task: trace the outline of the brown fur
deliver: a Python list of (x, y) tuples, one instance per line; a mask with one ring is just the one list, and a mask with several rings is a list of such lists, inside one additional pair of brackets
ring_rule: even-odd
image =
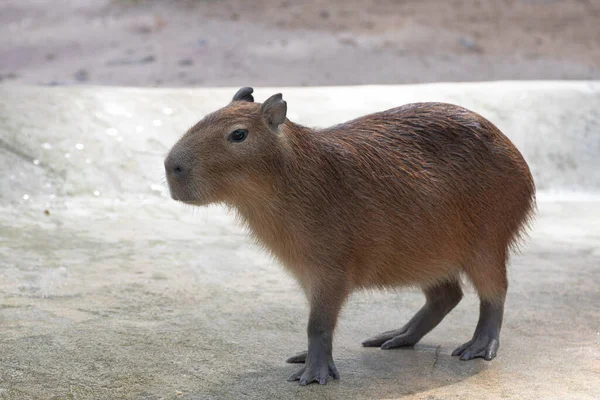
[[(343, 287), (344, 296), (357, 288), (415, 285), (427, 287), (452, 278), (463, 272), (470, 278), (481, 297), (492, 301), (506, 292), (506, 262), (510, 247), (515, 245), (534, 208), (534, 185), (528, 166), (517, 149), (493, 124), (477, 114), (455, 105), (439, 103), (416, 103), (369, 115), (325, 129), (311, 129), (285, 120), (277, 133), (265, 126), (258, 103), (235, 101), (228, 106), (206, 117), (188, 132), (170, 153), (191, 165), (191, 176), (184, 182), (168, 180), (174, 198), (198, 205), (220, 202), (234, 208), (258, 241), (274, 254), (308, 291), (317, 286)], [(248, 128), (249, 136), (244, 143), (227, 143), (226, 134), (239, 127)]]

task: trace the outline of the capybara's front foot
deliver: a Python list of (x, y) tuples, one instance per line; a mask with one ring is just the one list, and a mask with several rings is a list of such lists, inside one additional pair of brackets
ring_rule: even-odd
[(340, 376), (338, 371), (331, 356), (324, 355), (314, 358), (307, 359), (305, 366), (300, 369), (289, 377), (287, 381), (299, 381), (300, 386), (304, 386), (312, 382), (317, 382), (322, 385), (326, 384), (328, 375), (335, 379), (339, 379)]
[(307, 351), (303, 351), (291, 357), (286, 360), (286, 363), (305, 363), (305, 362), (307, 355)]

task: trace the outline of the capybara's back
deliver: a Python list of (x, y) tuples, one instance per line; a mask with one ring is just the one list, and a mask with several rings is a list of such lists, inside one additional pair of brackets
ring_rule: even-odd
[(383, 349), (414, 345), (443, 319), (462, 298), (461, 275), (466, 275), (474, 285), (481, 300), (479, 321), (472, 339), (453, 352), (464, 360), (481, 357), (491, 361), (497, 352), (507, 286), (506, 266), (509, 250), (517, 244), (535, 208), (535, 188), (528, 166), (517, 149), (493, 124), (481, 116), (461, 107), (440, 103), (416, 103), (369, 115), (325, 129), (313, 129), (296, 124), (286, 118), (287, 104), (278, 93), (261, 104), (254, 103), (252, 88), (241, 88), (229, 105), (207, 116), (187, 132), (173, 148), (164, 162), (172, 198), (194, 205), (223, 203), (234, 209), (259, 243), (272, 252), (297, 279), (309, 299), (308, 350), (287, 360), (306, 365), (289, 378), (303, 385), (315, 381), (324, 384), (328, 376), (339, 377), (332, 355), (332, 337), (340, 310), (351, 292), (358, 288), (421, 286), (427, 302), (402, 328), (385, 332), (363, 342), (363, 346), (379, 346)]
[[(296, 153), (308, 161), (305, 167), (315, 171), (302, 174), (318, 176), (318, 181), (308, 179), (298, 187), (288, 189), (295, 197), (304, 192), (311, 210), (318, 210), (327, 205), (324, 215), (314, 215), (320, 226), (315, 226), (311, 235), (349, 253), (353, 286), (394, 286), (400, 284), (418, 284), (424, 286), (446, 279), (461, 269), (471, 278), (481, 296), (492, 299), (503, 294), (506, 289), (505, 261), (510, 247), (516, 244), (533, 210), (535, 188), (528, 166), (517, 149), (493, 124), (477, 114), (457, 106), (440, 103), (417, 103), (370, 115), (311, 134), (313, 140), (297, 140)], [(299, 212), (309, 215), (315, 213), (305, 209)]]

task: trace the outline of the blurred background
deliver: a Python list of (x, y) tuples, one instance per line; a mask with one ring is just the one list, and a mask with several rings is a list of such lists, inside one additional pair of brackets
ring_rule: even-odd
[(236, 0), (1, 0), (0, 5), (0, 82), (52, 85), (89, 84), (143, 86), (238, 86), (243, 85), (298, 86), (418, 83), (426, 82), (530, 79), (600, 79), (600, 0), (370, 0), (258, 0), (254, 1)]

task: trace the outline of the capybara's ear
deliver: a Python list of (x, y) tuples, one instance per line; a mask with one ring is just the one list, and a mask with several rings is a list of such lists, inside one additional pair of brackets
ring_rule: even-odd
[(243, 87), (237, 91), (232, 100), (233, 101), (241, 101), (254, 102), (254, 99), (252, 95), (253, 91), (253, 87)]
[(285, 121), (286, 117), (287, 107), (287, 103), (282, 99), (282, 95), (283, 94), (279, 93), (274, 95), (269, 98), (262, 104), (261, 109), (262, 114), (265, 121), (270, 128), (274, 130), (278, 130), (279, 125)]

